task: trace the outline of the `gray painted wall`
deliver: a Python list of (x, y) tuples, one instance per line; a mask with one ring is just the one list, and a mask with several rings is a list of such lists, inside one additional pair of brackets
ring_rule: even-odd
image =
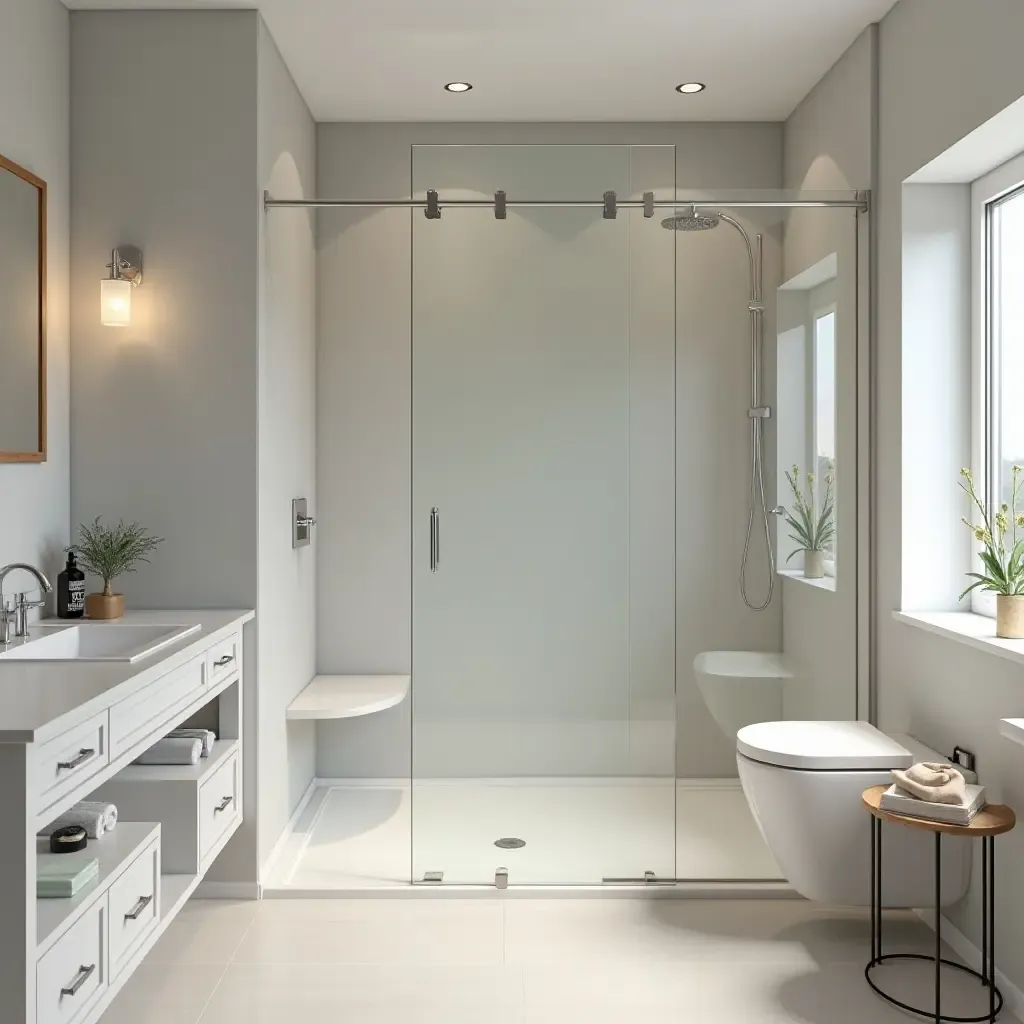
[[(322, 672), (408, 672), (410, 664), (410, 229), (408, 212), (364, 212), (321, 215), (318, 233), (318, 485), (319, 489), (318, 612), (318, 669)], [(679, 773), (688, 776), (734, 776), (734, 750), (710, 719), (692, 678), (692, 659), (699, 650), (714, 647), (778, 648), (781, 639), (778, 606), (765, 615), (745, 610), (735, 587), (745, 522), (747, 455), (747, 269), (740, 239), (720, 230), (679, 248), (677, 285), (680, 341), (678, 387), (679, 567), (677, 635)], [(387, 198), (409, 194), (410, 144), (636, 143), (677, 145), (676, 184), (694, 188), (780, 187), (782, 178), (782, 128), (773, 124), (569, 125), (326, 124), (318, 127), (318, 190), (326, 196)], [(408, 775), (410, 703), (357, 722), (318, 725), (317, 772), (321, 777)], [(772, 299), (781, 274), (778, 227), (767, 226), (766, 293)], [(774, 366), (768, 359), (766, 389), (774, 389)], [(775, 330), (770, 309), (768, 336)]]
[[(877, 434), (880, 439), (899, 438), (903, 431), (903, 254), (901, 246), (903, 181), (929, 161), (1024, 94), (1024, 63), (1020, 61), (1019, 42), (1024, 34), (1024, 8), (1015, 0), (987, 0), (982, 4), (964, 4), (954, 0), (901, 0), (882, 23), (880, 42), (880, 138), (876, 225), (878, 236)], [(877, 622), (880, 723), (886, 729), (907, 729), (938, 750), (950, 750), (956, 742), (977, 752), (979, 774), (991, 797), (1024, 808), (1024, 751), (998, 736), (999, 718), (1020, 714), (1024, 671), (1017, 665), (893, 621), (890, 614), (901, 604), (903, 455), (899, 443), (879, 443), (877, 451), (878, 533), (875, 555), (878, 580)], [(1024, 983), (1024, 833), (1020, 829), (1001, 839), (997, 867), (1000, 907), (996, 922), (999, 965), (1019, 987)], [(952, 914), (954, 922), (979, 944), (980, 871), (975, 871), (969, 898)]]
[[(786, 188), (809, 190), (851, 190), (871, 188), (875, 122), (874, 110), (877, 39), (875, 26), (870, 26), (858, 38), (787, 119), (784, 128), (784, 179)], [(816, 216), (815, 210), (796, 210), (788, 218), (785, 242), (785, 276), (787, 280), (836, 250), (830, 221)]]
[[(857, 230), (852, 215), (842, 211), (794, 210), (787, 220), (784, 244), (785, 275), (789, 279), (834, 253), (838, 254), (837, 301), (837, 524), (839, 567), (834, 594), (784, 579), (784, 648), (806, 674), (805, 689), (795, 701), (786, 700), (786, 718), (850, 718), (867, 716), (866, 700), (858, 710), (858, 603), (865, 600), (866, 579), (861, 574), (859, 541), (865, 540), (864, 486), (868, 376), (864, 372), (866, 325), (857, 321), (868, 316), (868, 308), (857, 308)], [(794, 111), (784, 126), (785, 187), (813, 191), (871, 189), (875, 126), (877, 28), (869, 26)]]
[[(2, 464), (0, 472), (0, 564), (25, 560), (54, 575), (63, 565), (62, 548), (67, 542), (69, 527), (69, 325), (68, 316), (70, 201), (70, 170), (69, 15), (59, 0), (6, 0), (0, 7), (0, 130), (0, 153), (48, 181), (48, 301), (47, 305), (48, 385), (48, 460), (42, 464)], [(11, 576), (8, 587), (26, 586), (32, 581), (26, 576)]]
[[(138, 520), (166, 539), (149, 565), (122, 580), (128, 604), (140, 607), (257, 607), (258, 495), (259, 182), (257, 174), (257, 14), (253, 12), (78, 12), (72, 14), (72, 298), (73, 322), (72, 427), (72, 521), (76, 524), (100, 514)], [(213, 868), (213, 878), (256, 879), (256, 629), (246, 628), (246, 723), (245, 824)], [(99, 325), (98, 284), (113, 245), (135, 243), (145, 252), (145, 282), (134, 294), (132, 326), (117, 330)], [(131, 103), (124, 102), (124, 83), (131, 83)]]
[[(289, 209), (261, 216), (261, 272), (259, 386), (259, 521), (258, 614), (269, 627), (258, 631), (259, 693), (258, 799), (259, 863), (263, 865), (314, 774), (315, 734), (313, 723), (285, 721), (286, 706), (315, 674), (315, 547), (291, 548), (291, 498), (305, 496), (316, 512), (315, 449), (315, 290), (314, 213)], [(258, 121), (260, 186), (281, 199), (315, 195), (315, 127), (311, 116), (262, 20), (259, 29)]]

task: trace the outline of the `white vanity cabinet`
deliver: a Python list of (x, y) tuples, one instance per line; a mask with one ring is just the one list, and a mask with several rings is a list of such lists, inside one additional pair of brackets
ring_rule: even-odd
[[(5, 867), (0, 893), (0, 1024), (94, 1024), (196, 887), (243, 820), (243, 628), (252, 612), (134, 612), (124, 621), (157, 624), (197, 624), (199, 629), (137, 663), (0, 659), (0, 810), (6, 827), (0, 831), (0, 863)], [(118, 805), (117, 828), (68, 857), (98, 857), (100, 875), (72, 899), (36, 899), (36, 854), (48, 851), (48, 840), (35, 834), (78, 800), (101, 799)], [(144, 766), (131, 763), (149, 746), (197, 713), (216, 720), (218, 739), (210, 756), (194, 766)]]

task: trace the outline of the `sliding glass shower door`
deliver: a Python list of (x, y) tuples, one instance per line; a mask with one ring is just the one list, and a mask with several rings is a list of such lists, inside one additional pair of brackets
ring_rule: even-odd
[[(674, 236), (640, 210), (621, 210), (611, 219), (599, 208), (510, 208), (503, 220), (490, 209), (442, 208), (440, 220), (412, 213), (413, 582), (412, 879), (467, 884), (597, 884), (604, 880), (675, 876), (675, 734), (674, 469), (675, 337)], [(652, 189), (661, 200), (674, 196), (674, 153), (671, 147), (414, 147), (412, 194), (434, 189), (444, 198), (492, 199), (498, 189), (515, 199), (635, 198)]]

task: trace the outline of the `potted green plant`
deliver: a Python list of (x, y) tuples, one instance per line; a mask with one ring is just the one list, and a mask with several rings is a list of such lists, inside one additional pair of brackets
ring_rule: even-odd
[(789, 537), (798, 545), (788, 557), (787, 562), (800, 552), (804, 555), (803, 573), (806, 578), (819, 579), (823, 577), (825, 553), (831, 550), (835, 542), (834, 503), (833, 489), (834, 477), (834, 467), (830, 464), (825, 480), (825, 488), (820, 513), (817, 508), (815, 494), (815, 477), (813, 473), (806, 473), (807, 497), (803, 492), (800, 482), (800, 469), (795, 465), (785, 475), (794, 497), (795, 513), (787, 509), (783, 515), (792, 532)]
[(103, 592), (86, 595), (86, 615), (92, 619), (112, 619), (121, 617), (124, 612), (124, 595), (112, 592), (111, 581), (124, 574), (135, 571), (140, 562), (149, 562), (148, 556), (164, 539), (149, 535), (138, 523), (125, 524), (122, 520), (114, 527), (103, 525), (99, 516), (90, 524), (81, 524), (79, 528), (79, 542), (73, 546), (80, 567), (85, 571), (103, 579)]
[(1002, 504), (991, 517), (987, 505), (978, 497), (972, 473), (962, 468), (960, 485), (980, 514), (982, 521), (979, 526), (966, 518), (962, 520), (970, 529), (981, 546), (980, 556), (983, 571), (966, 573), (975, 581), (960, 594), (961, 599), (976, 589), (996, 594), (996, 635), (1001, 638), (1024, 639), (1024, 509), (1018, 510), (1021, 490), (1024, 485), (1021, 465), (1013, 465), (1011, 472), (1011, 502)]

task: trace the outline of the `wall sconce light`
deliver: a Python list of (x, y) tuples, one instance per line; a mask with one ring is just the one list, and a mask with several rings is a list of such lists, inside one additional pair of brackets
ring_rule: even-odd
[(113, 248), (111, 262), (106, 265), (110, 270), (109, 278), (101, 280), (101, 322), (104, 326), (121, 327), (129, 325), (131, 321), (131, 295), (133, 288), (138, 286), (142, 279), (142, 253), (136, 247)]

